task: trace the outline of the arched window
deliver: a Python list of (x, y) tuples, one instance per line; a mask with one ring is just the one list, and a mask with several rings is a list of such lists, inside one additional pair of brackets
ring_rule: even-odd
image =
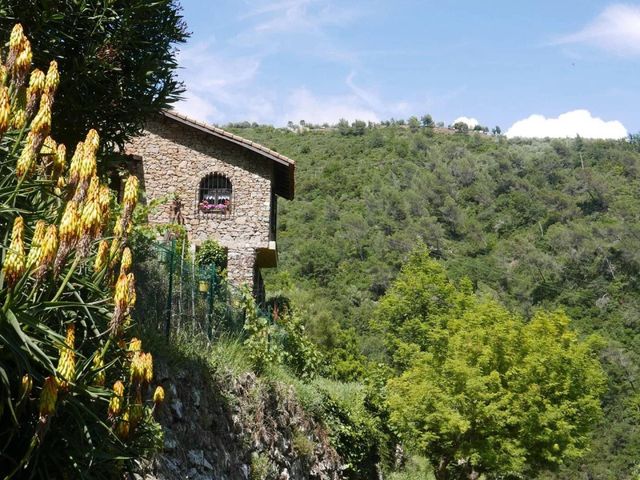
[(201, 212), (206, 213), (219, 213), (226, 214), (230, 212), (232, 197), (232, 186), (231, 182), (226, 176), (216, 173), (205, 176), (200, 182), (198, 200), (198, 207)]

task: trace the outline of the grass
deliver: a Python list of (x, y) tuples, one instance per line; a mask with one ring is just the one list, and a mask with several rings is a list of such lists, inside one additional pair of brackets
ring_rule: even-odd
[(426, 458), (419, 456), (410, 456), (403, 470), (395, 472), (392, 472), (388, 475), (387, 480), (435, 480), (431, 467)]

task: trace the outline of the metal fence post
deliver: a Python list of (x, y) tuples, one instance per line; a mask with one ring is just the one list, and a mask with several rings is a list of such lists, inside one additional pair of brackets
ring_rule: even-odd
[(174, 264), (174, 253), (176, 245), (176, 240), (172, 238), (171, 244), (171, 248), (169, 256), (169, 281), (167, 303), (167, 309), (165, 321), (165, 335), (168, 339), (170, 334), (170, 329), (172, 310), (172, 299)]
[(214, 294), (214, 290), (216, 286), (216, 267), (215, 263), (210, 266), (209, 284), (208, 297), (208, 315), (207, 313), (208, 321), (208, 334), (209, 340), (212, 340), (213, 322), (213, 314)]

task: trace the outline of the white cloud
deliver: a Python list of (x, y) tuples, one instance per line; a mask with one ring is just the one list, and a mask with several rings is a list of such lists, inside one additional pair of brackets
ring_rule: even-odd
[(478, 120), (474, 118), (464, 117), (466, 116), (462, 116), (455, 119), (452, 124), (453, 125), (460, 122), (464, 123), (471, 129), (472, 129), (479, 124)]
[(252, 56), (244, 56), (240, 55), (231, 57), (219, 54), (215, 42), (200, 42), (182, 49), (178, 57), (181, 68), (180, 77), (185, 82), (186, 90), (185, 98), (174, 107), (179, 111), (200, 120), (218, 123), (223, 123), (239, 119), (260, 122), (270, 122), (274, 114), (274, 95), (260, 88), (257, 78), (261, 67), (261, 60)]
[(619, 55), (640, 55), (640, 5), (614, 4), (609, 6), (594, 20), (578, 32), (561, 37), (555, 43), (559, 44), (584, 43), (613, 52)]
[(575, 110), (560, 115), (556, 118), (547, 118), (542, 115), (532, 115), (525, 119), (515, 122), (506, 133), (507, 137), (545, 138), (546, 137), (557, 138), (574, 137), (578, 135), (585, 138), (612, 139), (619, 139), (627, 136), (627, 130), (620, 121), (605, 121), (592, 115), (588, 110)]

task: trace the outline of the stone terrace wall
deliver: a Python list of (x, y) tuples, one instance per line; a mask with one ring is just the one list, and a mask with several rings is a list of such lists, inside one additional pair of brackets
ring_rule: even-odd
[[(176, 194), (183, 203), (182, 213), (190, 239), (196, 245), (207, 239), (214, 239), (227, 248), (229, 253), (228, 276), (230, 283), (238, 286), (246, 282), (252, 286), (256, 248), (268, 248), (273, 168), (270, 162), (259, 155), (240, 146), (168, 119), (161, 119), (147, 124), (143, 135), (132, 140), (125, 150), (126, 154), (142, 157), (143, 183), (148, 200), (167, 199), (149, 218), (151, 223), (169, 223), (172, 219), (171, 197)], [(233, 188), (230, 212), (226, 214), (218, 213), (202, 213), (197, 208), (200, 180), (210, 173), (220, 173), (230, 179)]]

